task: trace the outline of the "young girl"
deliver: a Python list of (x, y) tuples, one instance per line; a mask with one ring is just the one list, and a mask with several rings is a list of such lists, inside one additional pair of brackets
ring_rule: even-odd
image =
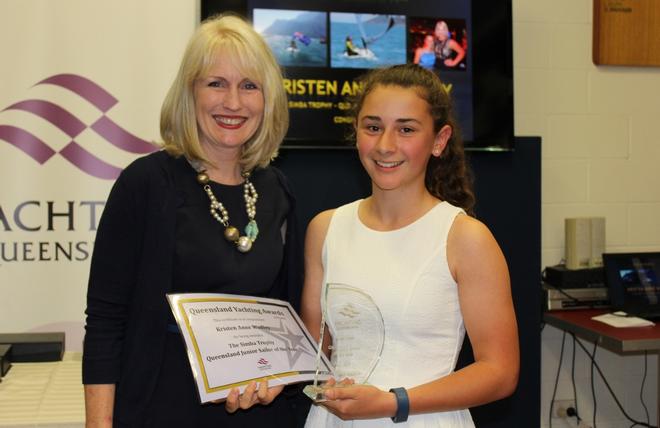
[(424, 37), (424, 41), (422, 45), (415, 49), (414, 57), (413, 62), (425, 68), (432, 69), (435, 64), (436, 58), (434, 50), (434, 39), (433, 35), (429, 34)]
[[(474, 427), (468, 408), (506, 397), (514, 391), (518, 380), (519, 358), (517, 330), (506, 263), (500, 248), (486, 226), (471, 216), (474, 200), (462, 145), (452, 114), (451, 100), (434, 73), (413, 63), (373, 71), (364, 78), (363, 91), (354, 103), (354, 126), (359, 157), (372, 182), (372, 196), (320, 214), (312, 220), (307, 231), (305, 260), (306, 272), (302, 306), (303, 319), (311, 333), (318, 332), (321, 321), (321, 295), (326, 283), (347, 283), (370, 295), (382, 313), (385, 326), (385, 338), (381, 356), (366, 384), (353, 384), (350, 379), (337, 388), (331, 380), (324, 393), (327, 400), (313, 407), (307, 419), (307, 427), (343, 426), (382, 427), (395, 423), (411, 427)], [(474, 350), (474, 363), (458, 371), (453, 371), (466, 331)]]

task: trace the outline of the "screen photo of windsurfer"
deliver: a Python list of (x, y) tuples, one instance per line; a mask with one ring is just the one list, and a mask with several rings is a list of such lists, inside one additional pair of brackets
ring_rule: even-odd
[(330, 32), (331, 36), (330, 51), (330, 67), (335, 68), (374, 68), (406, 63), (406, 26), (405, 15), (370, 14), (330, 12)]

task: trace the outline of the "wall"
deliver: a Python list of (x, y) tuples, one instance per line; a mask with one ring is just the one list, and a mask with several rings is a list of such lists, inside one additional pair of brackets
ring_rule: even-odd
[[(526, 1), (513, 0), (514, 34), (515, 121), (516, 135), (539, 135), (543, 138), (542, 168), (542, 266), (558, 264), (564, 256), (563, 221), (567, 216), (606, 216), (606, 251), (639, 251), (660, 249), (660, 168), (660, 123), (658, 119), (660, 92), (660, 68), (594, 66), (591, 60), (592, 2), (587, 0)], [(600, 348), (596, 359), (628, 414), (638, 420), (647, 421), (640, 399), (644, 368), (644, 356), (620, 356)], [(542, 333), (542, 427), (548, 427), (548, 410), (556, 376), (562, 337), (558, 330), (546, 326)], [(578, 345), (576, 355), (576, 379), (579, 411), (588, 424), (592, 423), (592, 404), (589, 361)], [(609, 395), (603, 383), (598, 378), (595, 383), (597, 402), (597, 427), (602, 428), (630, 426)], [(656, 419), (657, 385), (657, 355), (648, 358), (648, 370), (643, 396), (653, 424)], [(572, 341), (567, 340), (557, 398), (573, 398), (570, 376)], [(577, 425), (553, 419), (553, 428)], [(584, 343), (590, 351), (592, 344)]]

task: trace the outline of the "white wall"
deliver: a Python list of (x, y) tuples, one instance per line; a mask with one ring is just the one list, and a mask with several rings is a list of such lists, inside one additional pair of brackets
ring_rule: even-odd
[[(591, 60), (592, 0), (513, 0), (514, 36), (515, 116), (516, 135), (540, 135), (542, 139), (542, 266), (557, 265), (564, 256), (564, 217), (606, 216), (606, 251), (660, 250), (660, 76), (660, 68), (595, 66)], [(644, 365), (644, 356), (621, 356), (599, 348), (595, 357), (628, 414), (638, 420), (647, 421), (639, 399)], [(542, 334), (542, 427), (548, 427), (548, 411), (558, 365), (562, 333), (547, 325)], [(578, 405), (582, 418), (591, 426), (593, 403), (591, 393), (589, 360), (578, 345), (576, 377), (578, 385)], [(630, 426), (613, 401), (602, 382), (596, 378), (597, 426), (603, 428)], [(654, 425), (656, 420), (658, 356), (649, 356), (644, 398)], [(573, 398), (570, 377), (572, 340), (567, 339), (557, 398)], [(553, 427), (568, 427), (577, 425), (553, 419)], [(583, 342), (590, 351), (593, 344)]]

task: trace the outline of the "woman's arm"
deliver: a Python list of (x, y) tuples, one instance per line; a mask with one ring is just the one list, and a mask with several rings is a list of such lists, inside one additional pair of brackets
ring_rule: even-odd
[(465, 50), (458, 42), (453, 39), (449, 39), (449, 48), (456, 52), (456, 56), (452, 59), (445, 59), (445, 65), (449, 67), (454, 67), (462, 61), (465, 56)]
[(86, 322), (83, 355), (83, 382), (85, 386), (86, 415), (88, 426), (112, 426), (115, 397), (115, 385), (120, 377), (120, 360), (123, 347), (126, 325), (131, 304), (142, 240), (145, 192), (144, 177), (146, 169), (133, 164), (126, 169), (114, 184), (106, 203), (97, 231), (91, 264), (87, 294)]
[(99, 384), (95, 385), (84, 385), (86, 418), (86, 428), (104, 428), (113, 426), (113, 412), (115, 388), (115, 384)]

